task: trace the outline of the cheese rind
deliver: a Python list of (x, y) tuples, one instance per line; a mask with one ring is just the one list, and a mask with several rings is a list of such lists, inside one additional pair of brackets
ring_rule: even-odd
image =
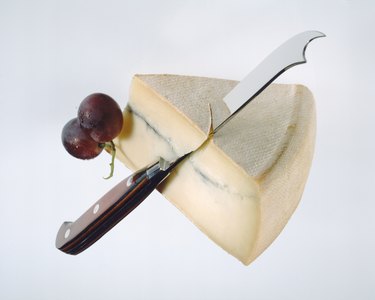
[(118, 150), (118, 158), (134, 170), (153, 162), (160, 156), (170, 161), (201, 146), (170, 175), (159, 187), (159, 191), (176, 206), (197, 226), (216, 243), (245, 264), (249, 264), (253, 260), (275, 239), (285, 225), (295, 209), (302, 194), (312, 159), (315, 136), (315, 111), (313, 97), (306, 87), (298, 85), (271, 85), (210, 139), (206, 140), (210, 127), (210, 103), (214, 128), (230, 114), (222, 99), (235, 85), (236, 81), (198, 77), (171, 75), (137, 75), (133, 78), (128, 106), (124, 113), (124, 128), (116, 143)]

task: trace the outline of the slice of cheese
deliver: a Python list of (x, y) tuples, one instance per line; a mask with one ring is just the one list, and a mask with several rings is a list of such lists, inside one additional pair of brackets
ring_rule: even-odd
[(211, 106), (213, 127), (222, 122), (230, 113), (222, 99), (238, 82), (229, 80), (173, 75), (135, 75), (132, 81), (129, 101), (124, 113), (124, 125), (122, 133), (116, 141), (118, 158), (134, 171), (161, 158), (172, 160), (199, 147), (159, 187), (159, 191), (188, 217), (203, 232), (222, 248), (245, 264), (248, 264), (267, 248), (279, 234), (294, 211), (301, 197), (312, 160), (315, 136), (315, 109), (313, 97), (305, 86), (272, 84), (211, 138), (207, 139), (211, 123)]

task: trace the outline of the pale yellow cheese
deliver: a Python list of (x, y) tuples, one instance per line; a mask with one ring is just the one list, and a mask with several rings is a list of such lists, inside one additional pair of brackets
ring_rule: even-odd
[(124, 127), (120, 136), (116, 141), (118, 158), (134, 171), (162, 157), (170, 161), (195, 149), (199, 148), (175, 170), (159, 188), (163, 195), (182, 211), (187, 217), (218, 245), (247, 265), (266, 249), (283, 229), (296, 207), (301, 197), (312, 160), (315, 136), (315, 110), (313, 97), (306, 87), (299, 85), (288, 85), (272, 84), (212, 138), (206, 140), (210, 129), (211, 119), (209, 103), (212, 111), (212, 120), (214, 128), (230, 114), (222, 99), (237, 83), (236, 81), (188, 76), (168, 75), (135, 75), (132, 81), (129, 102), (124, 112)]

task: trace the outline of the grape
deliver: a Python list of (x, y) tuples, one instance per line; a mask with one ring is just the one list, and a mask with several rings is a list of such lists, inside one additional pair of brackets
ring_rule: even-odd
[(78, 118), (82, 127), (88, 130), (92, 139), (99, 143), (105, 143), (114, 139), (121, 131), (123, 123), (123, 117), (122, 112), (118, 104), (110, 96), (100, 93), (95, 93), (86, 97), (81, 103), (78, 112)]
[(81, 127), (78, 119), (74, 118), (67, 123), (64, 127), (62, 131), (62, 142), (66, 150), (73, 156), (77, 158), (84, 159), (89, 159), (93, 158), (97, 156), (101, 153), (103, 149), (103, 145), (100, 144), (92, 139), (88, 133), (88, 131)]
[(114, 163), (116, 152), (116, 148), (113, 140), (121, 131), (123, 123), (123, 117), (121, 109), (115, 101), (110, 97), (101, 93), (95, 93), (85, 98), (81, 103), (78, 112), (78, 117), (71, 120), (64, 126), (62, 133), (62, 141), (65, 148), (72, 156), (82, 159), (90, 159), (96, 157), (102, 152), (104, 148), (111, 153), (112, 158), (110, 164), (111, 170), (109, 175), (106, 179), (112, 177), (114, 169)]

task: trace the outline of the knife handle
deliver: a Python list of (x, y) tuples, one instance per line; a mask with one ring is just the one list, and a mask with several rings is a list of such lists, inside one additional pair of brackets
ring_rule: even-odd
[(123, 180), (101, 198), (94, 204), (80, 217), (74, 222), (64, 222), (59, 229), (56, 239), (56, 247), (60, 250), (68, 254), (76, 255), (85, 250), (98, 240), (141, 203), (170, 173), (187, 155), (185, 155), (171, 164), (162, 159), (159, 161), (134, 173), (130, 176)]

